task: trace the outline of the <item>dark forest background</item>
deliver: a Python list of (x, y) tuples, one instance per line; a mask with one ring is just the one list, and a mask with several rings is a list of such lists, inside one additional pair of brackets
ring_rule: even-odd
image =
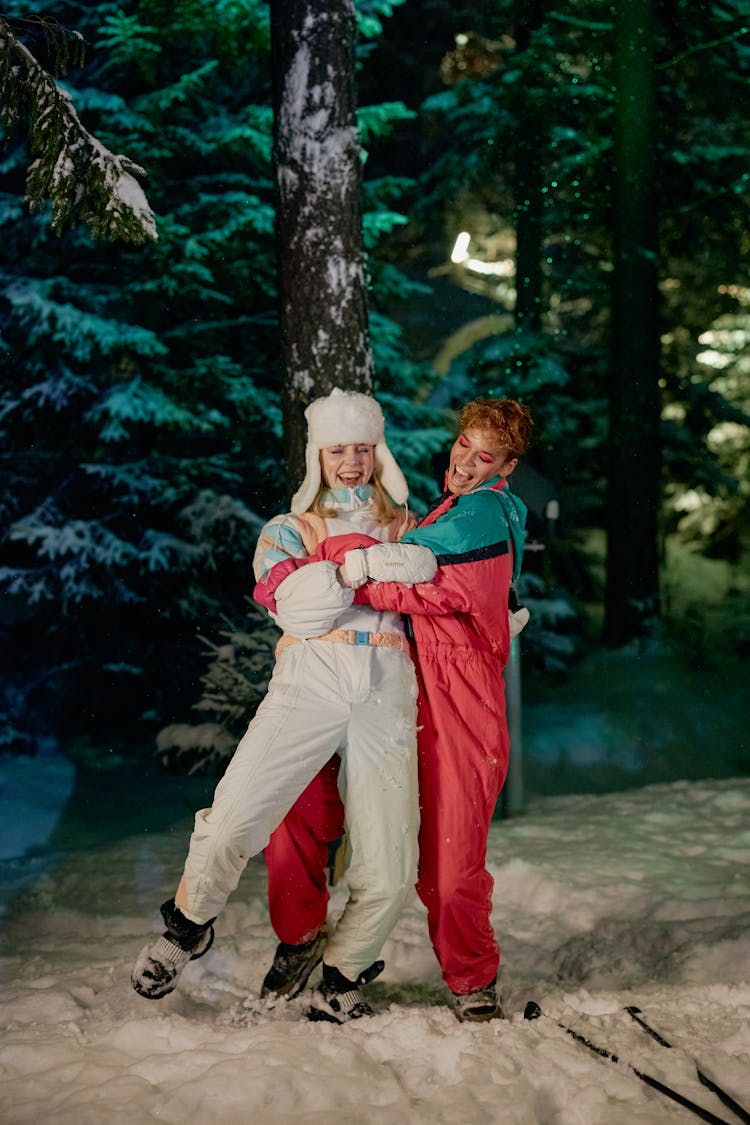
[[(356, 89), (364, 161), (361, 199), (375, 392), (387, 411), (390, 444), (406, 471), (417, 512), (439, 491), (439, 456), (452, 438), (456, 407), (475, 394), (523, 399), (536, 419), (536, 441), (514, 484), (529, 503), (531, 538), (521, 593), (533, 616), (523, 638), (525, 681), (563, 683), (586, 654), (601, 647), (671, 645), (692, 666), (746, 668), (750, 653), (748, 526), (750, 411), (749, 165), (750, 2), (684, 0), (477, 2), (357, 0)], [(11, 134), (0, 153), (0, 419), (1, 749), (26, 753), (51, 736), (71, 755), (90, 762), (109, 754), (178, 753), (181, 769), (226, 753), (266, 686), (275, 631), (249, 600), (253, 546), (263, 520), (285, 508), (294, 486), (285, 462), (272, 163), (273, 114), (269, 6), (258, 1), (144, 2), (35, 4), (33, 10), (83, 34), (85, 61), (60, 78), (86, 127), (106, 146), (145, 168), (143, 185), (157, 218), (158, 241), (137, 245), (93, 240), (85, 225), (54, 234), (50, 208), (29, 209), (25, 197), (29, 151)], [(2, 13), (46, 66), (54, 64), (42, 30), (22, 4), (5, 3)], [(194, 741), (184, 733), (201, 702)]]

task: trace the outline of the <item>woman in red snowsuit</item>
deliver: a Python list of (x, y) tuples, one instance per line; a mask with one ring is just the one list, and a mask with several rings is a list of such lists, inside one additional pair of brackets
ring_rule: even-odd
[[(418, 892), (427, 909), (430, 937), (460, 1019), (483, 1020), (500, 1014), (495, 984), (500, 954), (490, 921), (493, 881), (485, 866), (489, 826), (507, 771), (509, 747), (503, 674), (510, 652), (508, 601), (510, 584), (520, 568), (525, 519), (525, 505), (507, 488), (507, 479), (528, 446), (532, 422), (526, 408), (507, 399), (469, 403), (460, 414), (461, 431), (451, 450), (445, 493), (419, 525), (402, 539), (432, 549), (440, 566), (434, 582), (410, 587), (384, 582), (360, 586), (354, 598), (380, 610), (398, 610), (411, 615), (419, 691), (419, 777), (421, 818)], [(266, 848), (272, 925), (289, 950), (306, 941), (323, 926), (328, 898), (323, 873), (327, 844), (340, 830), (341, 816), (331, 767), (316, 778)], [(347, 546), (329, 541), (329, 552)]]

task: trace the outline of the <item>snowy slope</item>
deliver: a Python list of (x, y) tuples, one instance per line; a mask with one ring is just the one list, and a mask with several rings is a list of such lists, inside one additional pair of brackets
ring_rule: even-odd
[[(450, 1010), (429, 943), (421, 905), (413, 900), (385, 949), (386, 971), (367, 991), (378, 1015), (343, 1028), (304, 1020), (304, 999), (271, 1011), (254, 999), (276, 944), (268, 926), (262, 861), (253, 860), (218, 927), (215, 948), (187, 969), (179, 992), (159, 1002), (144, 1001), (129, 988), (130, 964), (158, 920), (158, 904), (171, 893), (180, 872), (191, 821), (58, 856), (32, 853), (0, 863), (7, 904), (0, 979), (0, 1120), (6, 1125), (142, 1125), (204, 1121), (216, 1125), (330, 1125), (506, 1124), (511, 1125), (631, 1125), (698, 1120), (647, 1087), (625, 1066), (594, 1056), (557, 1027), (559, 1019), (731, 1122), (738, 1119), (695, 1079), (691, 1055), (750, 1109), (750, 778), (655, 785), (619, 794), (546, 798), (534, 803), (522, 817), (493, 824), (489, 862), (495, 878), (494, 920), (503, 948), (502, 990), (507, 1019), (483, 1025), (458, 1025)], [(623, 1009), (635, 1003), (676, 1047), (666, 1051), (638, 1029)], [(534, 1023), (523, 1019), (524, 1005), (534, 997), (550, 1015)], [(341, 907), (337, 888), (331, 912)]]

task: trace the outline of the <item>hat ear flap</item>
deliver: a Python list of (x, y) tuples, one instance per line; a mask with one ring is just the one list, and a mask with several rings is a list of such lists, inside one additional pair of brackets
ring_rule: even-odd
[(308, 442), (306, 449), (306, 471), (305, 476), (299, 488), (292, 498), (291, 505), (291, 512), (296, 515), (300, 515), (307, 511), (315, 499), (321, 485), (321, 477), (319, 451), (318, 446)]
[(405, 504), (408, 498), (408, 486), (404, 476), (399, 466), (385, 441), (377, 442), (375, 449), (375, 463), (379, 472), (380, 482), (387, 493), (396, 504)]

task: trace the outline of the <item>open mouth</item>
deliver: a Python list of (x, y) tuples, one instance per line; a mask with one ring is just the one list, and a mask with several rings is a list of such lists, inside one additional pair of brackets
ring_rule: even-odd
[(454, 466), (451, 473), (452, 478), (458, 485), (463, 485), (469, 482), (473, 479), (471, 474), (457, 466)]

